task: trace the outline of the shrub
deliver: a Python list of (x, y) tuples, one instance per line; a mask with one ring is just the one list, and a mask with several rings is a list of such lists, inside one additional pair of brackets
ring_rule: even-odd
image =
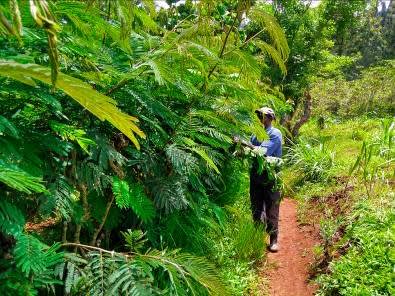
[(394, 252), (395, 242), (395, 210), (394, 203), (390, 201), (390, 195), (387, 201), (380, 206), (374, 205), (368, 200), (358, 204), (354, 217), (358, 217), (357, 221), (349, 225), (346, 231), (346, 237), (349, 241), (351, 246), (347, 253), (338, 260), (331, 263), (330, 268), (331, 273), (320, 276), (317, 280), (321, 287), (318, 295), (394, 295), (395, 289), (393, 278), (393, 269), (395, 262)]

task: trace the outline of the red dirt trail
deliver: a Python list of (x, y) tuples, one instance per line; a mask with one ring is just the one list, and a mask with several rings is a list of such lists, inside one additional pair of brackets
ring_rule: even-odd
[(309, 266), (314, 260), (312, 248), (319, 242), (317, 233), (312, 227), (306, 226), (299, 226), (297, 220), (296, 208), (297, 206), (295, 201), (290, 199), (284, 199), (280, 205), (279, 238), (279, 247), (280, 249), (278, 253), (268, 253), (267, 259), (265, 263), (265, 275), (268, 279), (269, 285), (269, 296), (313, 296), (316, 289), (314, 285), (308, 282), (308, 272)]

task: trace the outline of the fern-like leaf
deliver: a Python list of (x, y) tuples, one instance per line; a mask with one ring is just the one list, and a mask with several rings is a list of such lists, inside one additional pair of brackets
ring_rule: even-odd
[(117, 177), (114, 177), (113, 184), (113, 191), (117, 205), (121, 208), (131, 208), (136, 215), (145, 223), (152, 221), (155, 215), (155, 209), (153, 204), (145, 194), (143, 186), (137, 183), (131, 184), (131, 186), (125, 181), (121, 180)]
[(63, 258), (63, 253), (59, 253), (57, 252), (60, 247), (60, 244), (54, 244), (52, 247), (48, 247), (36, 238), (30, 235), (26, 234), (22, 234), (17, 237), (17, 241), (16, 245), (14, 249), (14, 255), (16, 262), (17, 267), (27, 276), (31, 274), (37, 274), (45, 272), (47, 269), (52, 267), (57, 264), (62, 262)]
[(265, 42), (261, 41), (257, 41), (256, 40), (255, 45), (259, 48), (264, 52), (267, 53), (269, 57), (271, 57), (274, 62), (278, 65), (281, 71), (285, 74), (287, 73), (287, 69), (286, 68), (285, 63), (280, 53), (271, 45)]
[(170, 213), (176, 210), (179, 210), (187, 208), (189, 204), (187, 197), (187, 190), (185, 184), (185, 180), (177, 175), (172, 177), (161, 177), (150, 180), (149, 184), (150, 186), (150, 191), (153, 194), (156, 207), (163, 210), (167, 213)]
[(275, 48), (283, 60), (287, 59), (290, 51), (284, 31), (282, 30), (275, 17), (269, 14), (260, 8), (254, 7), (249, 14), (249, 18), (260, 25), (263, 29), (264, 28), (269, 35), (273, 43)]
[(60, 135), (63, 139), (77, 142), (78, 144), (82, 149), (84, 151), (89, 154), (89, 149), (88, 151), (89, 146), (92, 146), (96, 144), (94, 141), (86, 137), (86, 133), (84, 130), (73, 127), (68, 125), (53, 121), (50, 121), (50, 126), (56, 133)]
[(10, 235), (14, 235), (15, 236), (22, 232), (25, 223), (25, 219), (23, 215), (19, 209), (13, 205), (5, 201), (0, 201), (0, 229), (1, 231)]
[(59, 215), (66, 220), (70, 220), (73, 209), (74, 204), (78, 199), (75, 189), (71, 186), (68, 183), (64, 177), (60, 176), (56, 181), (48, 186), (48, 192), (44, 196), (43, 201), (40, 207), (40, 211), (45, 215), (48, 215), (52, 213)]

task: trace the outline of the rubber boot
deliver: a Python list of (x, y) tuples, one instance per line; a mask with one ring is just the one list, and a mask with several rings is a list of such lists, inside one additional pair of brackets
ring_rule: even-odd
[(269, 251), (274, 252), (278, 252), (279, 248), (277, 240), (277, 234), (271, 234), (270, 236), (270, 240)]

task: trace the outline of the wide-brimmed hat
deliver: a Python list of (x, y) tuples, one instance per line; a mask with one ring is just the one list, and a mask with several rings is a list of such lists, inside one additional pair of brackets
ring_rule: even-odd
[(258, 109), (257, 110), (256, 108), (255, 113), (259, 114), (263, 114), (268, 115), (273, 119), (277, 119), (276, 118), (274, 111), (271, 108), (267, 107), (263, 107)]

